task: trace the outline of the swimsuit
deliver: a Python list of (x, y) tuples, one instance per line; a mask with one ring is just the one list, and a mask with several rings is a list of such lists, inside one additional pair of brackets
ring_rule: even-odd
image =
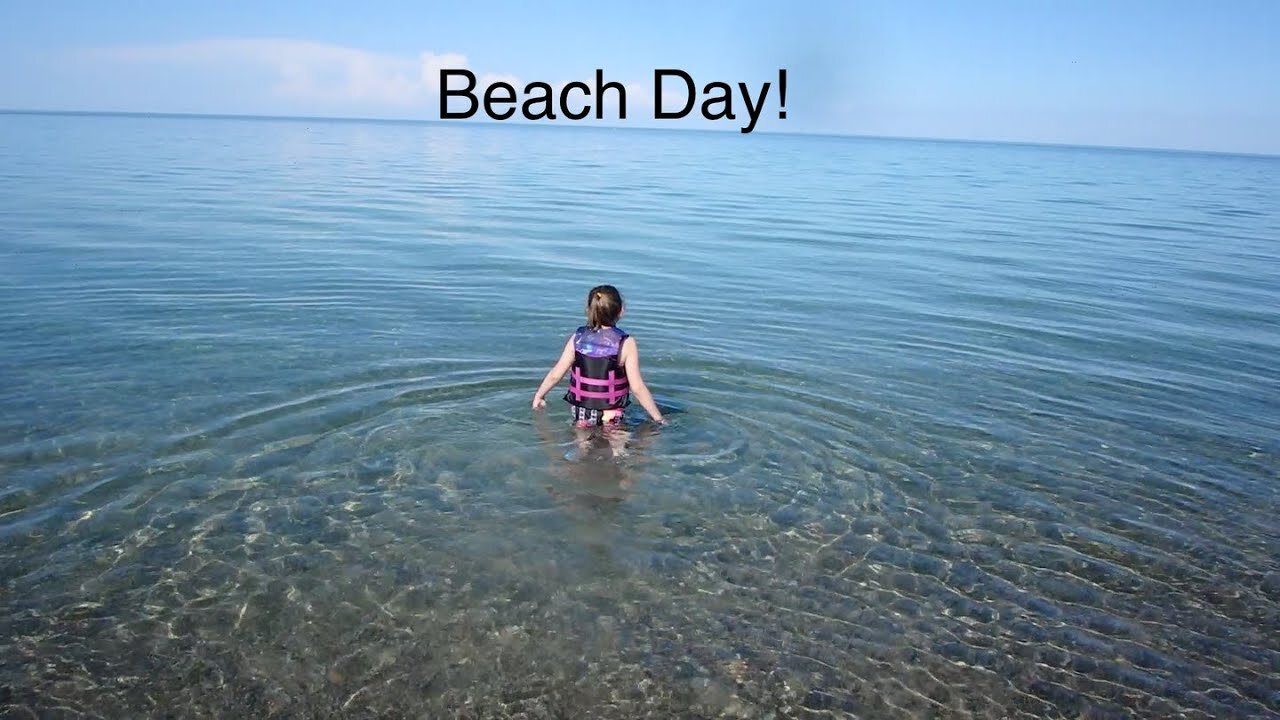
[(603, 427), (616, 427), (622, 425), (622, 412), (617, 412), (606, 422), (603, 416), (610, 411), (584, 408), (576, 406), (571, 406), (572, 418), (576, 426), (580, 428)]

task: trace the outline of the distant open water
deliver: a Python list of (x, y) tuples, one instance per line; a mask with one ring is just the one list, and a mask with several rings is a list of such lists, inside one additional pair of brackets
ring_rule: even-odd
[[(56, 115), (0, 115), (0, 717), (1144, 717), (1280, 717), (1280, 158), (1028, 146), (581, 128)], [(599, 281), (621, 288), (647, 379), (673, 422), (655, 431), (637, 411), (629, 455), (576, 451), (558, 390), (545, 413), (531, 413), (528, 401)]]

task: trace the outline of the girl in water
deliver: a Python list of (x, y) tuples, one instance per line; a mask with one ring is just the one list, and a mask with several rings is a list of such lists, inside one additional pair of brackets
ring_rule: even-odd
[(636, 340), (615, 325), (624, 312), (622, 297), (612, 285), (600, 285), (589, 291), (586, 307), (587, 324), (578, 328), (567, 340), (560, 358), (547, 374), (533, 398), (532, 408), (545, 408), (545, 396), (567, 373), (571, 371), (569, 388), (564, 397), (571, 407), (572, 416), (576, 426), (583, 430), (595, 427), (613, 429), (621, 426), (623, 410), (630, 402), (630, 395), (634, 394), (653, 421), (665, 425), (665, 420), (643, 380), (640, 369)]

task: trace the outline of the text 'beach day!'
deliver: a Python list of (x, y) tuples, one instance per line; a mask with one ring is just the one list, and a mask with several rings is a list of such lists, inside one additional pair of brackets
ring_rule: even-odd
[[(519, 111), (526, 120), (581, 120), (594, 113), (596, 120), (604, 119), (603, 102), (608, 91), (616, 96), (618, 119), (627, 119), (627, 92), (625, 86), (615, 81), (604, 81), (604, 71), (596, 68), (594, 88), (582, 81), (568, 82), (557, 90), (548, 83), (537, 81), (526, 84), (522, 96), (513, 85), (501, 81), (491, 82), (477, 98), (477, 78), (470, 70), (440, 69), (440, 119), (470, 119), (481, 109), (493, 120), (508, 120)], [(739, 129), (744, 134), (752, 132), (764, 111), (772, 83), (765, 81), (757, 93), (743, 81), (734, 87), (728, 83), (716, 81), (707, 83), (699, 90), (693, 78), (686, 72), (676, 69), (655, 69), (653, 80), (654, 119), (676, 119), (688, 116), (697, 104), (704, 119), (715, 121), (744, 119)], [(777, 81), (778, 118), (786, 119), (787, 70), (779, 69)], [(466, 102), (466, 110), (450, 110), (450, 97)]]

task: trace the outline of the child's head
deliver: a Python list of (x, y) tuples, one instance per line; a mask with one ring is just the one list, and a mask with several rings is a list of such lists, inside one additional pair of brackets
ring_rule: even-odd
[(618, 290), (610, 285), (601, 285), (592, 288), (588, 295), (586, 307), (586, 315), (589, 327), (594, 330), (604, 327), (614, 326), (621, 315), (623, 310), (623, 300)]

